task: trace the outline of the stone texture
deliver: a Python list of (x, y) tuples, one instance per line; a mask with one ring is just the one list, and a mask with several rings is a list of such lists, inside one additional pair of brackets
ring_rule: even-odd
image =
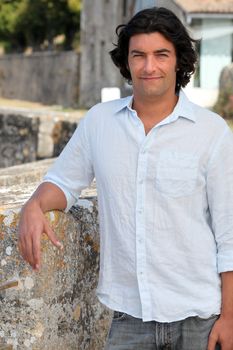
[(73, 51), (69, 51), (65, 52), (39, 52), (28, 55), (22, 54), (16, 54), (2, 55), (0, 58), (0, 93), (1, 97), (14, 98), (31, 101), (41, 102), (45, 104), (58, 104), (68, 107), (77, 105), (78, 101), (79, 67), (79, 54)]
[(40, 114), (40, 120), (38, 138), (37, 159), (42, 159), (52, 157), (57, 157), (63, 149), (71, 137), (83, 115), (83, 112), (77, 113), (64, 113), (50, 112), (49, 114)]
[(28, 163), (23, 165), (18, 165), (6, 168), (0, 170), (0, 180), (1, 202), (2, 204), (6, 205), (8, 204), (13, 205), (16, 198), (11, 202), (9, 202), (9, 197), (4, 201), (4, 196), (2, 192), (4, 189), (6, 194), (13, 193), (13, 188), (19, 188), (17, 189), (23, 188), (25, 184), (29, 185), (31, 184), (34, 186), (40, 181), (46, 172), (49, 166), (51, 166), (55, 159), (51, 158), (52, 159), (47, 159), (39, 161)]
[(39, 159), (43, 159), (58, 156), (72, 135), (85, 111), (67, 112), (52, 111), (44, 109), (40, 110), (13, 108), (9, 109), (0, 107), (0, 168), (31, 162)]
[(36, 160), (37, 154), (37, 137), (39, 130), (39, 122), (38, 118), (31, 118), (27, 116), (23, 116), (17, 113), (0, 113), (0, 167), (4, 167), (22, 163), (29, 162)]
[[(85, 192), (75, 207), (67, 214), (57, 211), (50, 212), (45, 215), (64, 246), (64, 251), (56, 250), (44, 235), (42, 239), (42, 258), (43, 264), (40, 272), (36, 273), (25, 263), (19, 254), (17, 246), (17, 227), (20, 209), (23, 202), (32, 193), (28, 182), (24, 190), (22, 184), (14, 184), (11, 178), (11, 186), (6, 187), (0, 186), (1, 204), (0, 217), (0, 349), (24, 350), (28, 349), (37, 350), (102, 350), (103, 348), (110, 319), (110, 313), (96, 300), (95, 291), (98, 277), (99, 259), (99, 243), (96, 192), (94, 188), (90, 191)], [(21, 190), (24, 194), (16, 205), (11, 205), (8, 199), (13, 191), (14, 198), (18, 198)], [(4, 177), (5, 169), (0, 172), (0, 182)], [(43, 165), (40, 161), (38, 168), (40, 173)], [(31, 169), (35, 172), (36, 164), (31, 164)], [(21, 181), (23, 177), (23, 172), (21, 168)], [(11, 175), (13, 173), (12, 169), (8, 169)], [(36, 183), (30, 185), (35, 188)], [(27, 165), (27, 173), (30, 165)]]
[(53, 144), (53, 155), (54, 157), (59, 155), (71, 137), (77, 127), (77, 123), (73, 122), (65, 121), (64, 120), (56, 123), (54, 126), (52, 134)]

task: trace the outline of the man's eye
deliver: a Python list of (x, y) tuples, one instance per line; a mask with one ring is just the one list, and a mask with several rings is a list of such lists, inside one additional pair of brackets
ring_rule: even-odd
[(161, 53), (156, 56), (160, 57), (168, 57), (168, 55), (164, 53)]

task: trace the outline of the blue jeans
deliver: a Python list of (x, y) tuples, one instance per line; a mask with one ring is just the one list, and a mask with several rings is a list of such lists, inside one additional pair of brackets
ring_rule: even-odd
[[(168, 323), (162, 323), (154, 321), (144, 322), (141, 319), (135, 318), (124, 313), (118, 312), (114, 312), (114, 314), (106, 345), (105, 350), (207, 350), (208, 338), (210, 331), (218, 316), (213, 316), (207, 319), (202, 319), (198, 317), (190, 317), (184, 320)], [(221, 348), (217, 347), (216, 350)]]

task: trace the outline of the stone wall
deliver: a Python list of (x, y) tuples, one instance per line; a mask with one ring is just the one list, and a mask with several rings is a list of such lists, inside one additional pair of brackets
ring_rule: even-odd
[[(104, 345), (110, 319), (110, 313), (96, 299), (95, 292), (98, 276), (99, 252), (99, 245), (96, 192), (94, 188), (82, 193), (82, 197), (76, 206), (67, 214), (57, 211), (53, 211), (46, 214), (47, 218), (64, 246), (64, 251), (58, 251), (44, 236), (42, 240), (42, 258), (43, 264), (40, 272), (36, 273), (22, 260), (17, 248), (17, 227), (20, 209), (22, 204), (35, 188), (40, 177), (51, 161), (42, 161), (22, 166), (18, 166), (7, 169), (0, 170), (0, 193), (1, 197), (0, 222), (0, 349), (27, 350), (102, 350)], [(18, 178), (13, 178), (16, 173)], [(23, 186), (26, 181), (27, 185)]]
[(0, 97), (40, 102), (46, 104), (57, 104), (70, 107), (77, 105), (78, 101), (79, 71), (79, 54), (70, 50), (69, 52), (39, 52), (28, 55), (22, 54), (12, 54), (0, 56)]
[(46, 158), (58, 156), (72, 135), (84, 113), (81, 112), (65, 113), (47, 110), (7, 109), (0, 107), (0, 168), (7, 167)]
[(37, 156), (37, 142), (39, 131), (39, 119), (37, 118), (32, 119), (21, 115), (10, 113), (1, 113), (0, 116), (0, 167), (5, 167), (17, 164), (34, 161)]

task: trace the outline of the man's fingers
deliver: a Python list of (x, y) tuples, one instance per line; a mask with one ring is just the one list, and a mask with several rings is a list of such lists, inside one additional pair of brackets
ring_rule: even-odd
[(19, 248), (22, 255), (25, 260), (33, 267), (34, 267), (34, 262), (33, 249), (33, 245), (32, 238), (30, 237), (26, 239), (25, 238), (24, 236), (21, 236), (19, 242)]
[(214, 337), (210, 335), (209, 338), (208, 342), (208, 346), (207, 350), (215, 350), (217, 343), (217, 339)]
[(40, 235), (37, 235), (33, 237), (33, 243), (32, 247), (33, 251), (33, 258), (34, 264), (33, 268), (38, 271), (40, 269), (41, 265), (41, 239)]
[(54, 232), (47, 223), (46, 228), (46, 232), (45, 232), (50, 240), (57, 248), (62, 249), (63, 249), (63, 246), (61, 242), (59, 241)]
[(19, 239), (18, 244), (19, 250), (24, 260), (30, 264), (34, 270), (39, 270), (41, 266), (41, 237), (42, 233), (45, 233), (53, 244), (57, 247), (61, 249), (63, 248), (62, 244), (59, 241), (53, 231), (50, 227), (49, 224), (44, 217), (44, 215), (39, 215), (34, 222), (30, 223), (25, 219), (24, 222), (21, 222), (21, 226), (19, 230)]

